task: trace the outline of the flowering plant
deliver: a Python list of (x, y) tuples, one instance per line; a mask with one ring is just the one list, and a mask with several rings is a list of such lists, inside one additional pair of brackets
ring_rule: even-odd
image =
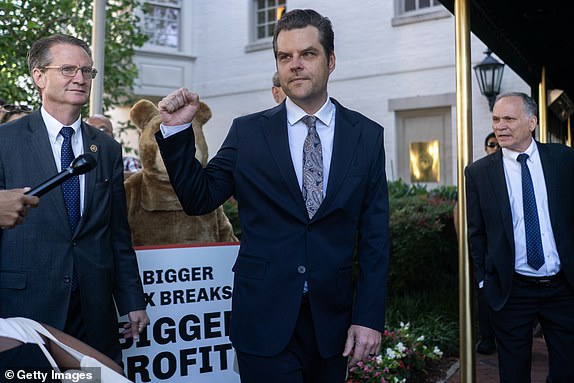
[(349, 370), (349, 376), (346, 383), (391, 383), (424, 382), (427, 366), (430, 361), (441, 359), (443, 354), (437, 346), (431, 347), (425, 343), (425, 337), (413, 335), (410, 331), (410, 325), (401, 322), (400, 327), (394, 330), (385, 330), (382, 336), (381, 353), (365, 361), (360, 362)]

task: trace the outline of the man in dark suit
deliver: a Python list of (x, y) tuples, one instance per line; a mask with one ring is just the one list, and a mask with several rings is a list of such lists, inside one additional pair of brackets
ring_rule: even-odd
[(500, 382), (530, 382), (531, 353), (534, 321), (539, 320), (549, 349), (549, 382), (574, 382), (574, 288), (574, 150), (559, 144), (542, 144), (531, 138), (537, 124), (537, 104), (532, 98), (522, 93), (507, 93), (498, 96), (492, 113), (493, 129), (502, 150), (475, 162), (466, 168), (468, 230), (470, 250), (475, 266), (476, 276), (483, 288), (485, 298), (491, 309), (491, 319), (498, 345)]
[[(156, 136), (172, 183), (187, 214), (204, 214), (214, 209), (233, 195), (237, 199), (243, 234), (239, 254), (233, 269), (235, 273), (230, 337), (237, 353), (241, 382), (344, 383), (348, 356), (352, 365), (378, 352), (384, 325), (389, 244), (388, 231), (388, 195), (385, 168), (383, 128), (360, 114), (344, 107), (327, 95), (327, 80), (335, 67), (331, 21), (312, 10), (293, 10), (283, 15), (276, 27), (273, 44), (281, 85), (288, 97), (285, 102), (271, 109), (236, 119), (219, 151), (203, 170), (194, 155), (194, 138), (190, 123), (199, 106), (199, 96), (184, 89), (173, 92), (159, 103), (163, 124)], [(352, 283), (353, 255), (356, 248), (360, 271), (355, 291)]]
[[(65, 189), (66, 183), (42, 196), (42, 204), (27, 216), (25, 222), (15, 228), (0, 232), (0, 317), (22, 316), (46, 323), (78, 338), (116, 361), (121, 363), (116, 306), (120, 314), (128, 314), (130, 323), (125, 335), (137, 337), (149, 322), (145, 310), (145, 300), (127, 220), (121, 151), (120, 145), (104, 133), (81, 122), (81, 108), (89, 99), (92, 80), (96, 76), (89, 47), (81, 40), (65, 35), (54, 35), (35, 41), (30, 50), (28, 60), (31, 76), (41, 95), (42, 107), (36, 112), (0, 127), (0, 190), (37, 185), (69, 166), (62, 158), (88, 153), (95, 157), (98, 165), (87, 174), (70, 178), (72, 189)], [(71, 135), (66, 139), (65, 130)]]

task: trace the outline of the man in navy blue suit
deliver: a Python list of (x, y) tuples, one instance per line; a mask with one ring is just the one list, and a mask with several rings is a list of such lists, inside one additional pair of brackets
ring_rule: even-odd
[[(326, 94), (329, 74), (335, 69), (334, 36), (330, 20), (311, 10), (293, 10), (283, 15), (276, 27), (273, 44), (281, 86), (288, 98), (275, 108), (235, 119), (221, 148), (204, 169), (195, 158), (194, 137), (190, 122), (199, 107), (199, 96), (184, 89), (175, 91), (160, 102), (159, 107), (163, 124), (156, 137), (173, 186), (185, 211), (196, 216), (212, 211), (233, 195), (237, 199), (243, 235), (239, 255), (233, 268), (235, 272), (230, 337), (236, 352), (242, 382), (307, 383), (341, 383), (345, 380), (347, 361), (352, 365), (378, 352), (384, 326), (389, 245), (388, 230), (388, 197), (385, 163), (383, 127), (362, 115), (344, 107)], [(353, 255), (356, 249), (360, 270), (357, 283), (353, 285)]]
[[(89, 152), (97, 162), (95, 168), (86, 174), (73, 177), (69, 180), (77, 187), (71, 191), (59, 187), (42, 196), (42, 203), (22, 221), (27, 212), (26, 206), (17, 209), (20, 217), (5, 226), (21, 225), (0, 232), (0, 317), (27, 317), (53, 326), (88, 344), (117, 362), (121, 363), (117, 313), (129, 315), (125, 336), (137, 337), (149, 322), (145, 309), (146, 305), (135, 252), (132, 248), (127, 217), (120, 144), (93, 127), (81, 121), (81, 108), (89, 99), (92, 82), (96, 75), (89, 45), (74, 36), (56, 34), (39, 39), (32, 44), (28, 56), (30, 75), (41, 96), (42, 105), (37, 111), (0, 126), (0, 190), (7, 189), (13, 195), (19, 188), (35, 186), (68, 167), (67, 155), (74, 157)], [(20, 203), (38, 205), (38, 198), (20, 197)]]
[[(540, 323), (549, 351), (549, 373), (547, 382), (574, 382), (574, 253), (574, 150), (561, 144), (543, 144), (535, 141), (532, 136), (537, 124), (537, 104), (532, 98), (522, 93), (506, 93), (498, 96), (492, 114), (493, 130), (502, 149), (468, 166), (466, 171), (468, 230), (470, 250), (475, 266), (476, 277), (491, 311), (491, 318), (499, 353), (499, 373), (501, 382), (529, 383), (530, 379), (533, 335), (532, 326), (536, 319)], [(533, 188), (532, 192), (523, 195), (523, 191)], [(530, 221), (531, 211), (535, 211), (535, 217)]]

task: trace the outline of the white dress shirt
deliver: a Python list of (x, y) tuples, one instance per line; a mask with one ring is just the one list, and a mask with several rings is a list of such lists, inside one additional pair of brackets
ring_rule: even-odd
[[(308, 126), (300, 120), (308, 114), (287, 97), (286, 102), (289, 145), (292, 161), (299, 185), (302, 191), (303, 155), (303, 146), (308, 133)], [(321, 141), (323, 164), (323, 196), (326, 196), (327, 186), (333, 149), (333, 144), (335, 124), (335, 106), (328, 97), (326, 103), (313, 115), (317, 118), (316, 125), (316, 129)]]
[[(49, 114), (42, 105), (41, 111), (42, 117), (46, 126), (54, 158), (58, 172), (62, 172), (61, 165), (61, 148), (64, 140), (63, 136), (59, 134), (63, 126), (69, 126), (73, 128), (74, 132), (71, 138), (71, 143), (75, 158), (84, 153), (81, 125), (81, 116), (71, 125), (64, 125)], [(83, 215), (84, 206), (85, 184), (85, 175), (79, 175), (80, 191), (80, 211)]]
[(527, 262), (526, 242), (522, 195), (522, 181), (521, 164), (516, 160), (520, 153), (502, 148), (504, 170), (508, 194), (511, 206), (515, 249), (515, 271), (523, 275), (540, 277), (556, 274), (560, 269), (560, 263), (549, 215), (547, 190), (542, 166), (536, 143), (533, 139), (531, 143), (524, 153), (529, 156), (527, 163), (532, 179), (538, 213), (544, 258), (545, 262), (539, 270), (532, 268)]

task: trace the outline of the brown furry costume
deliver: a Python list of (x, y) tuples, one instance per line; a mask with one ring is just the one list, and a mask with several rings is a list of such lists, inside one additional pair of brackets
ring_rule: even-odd
[[(139, 153), (143, 167), (142, 171), (130, 176), (125, 182), (129, 224), (131, 228), (133, 246), (165, 245), (216, 242), (233, 242), (238, 240), (233, 233), (232, 226), (221, 207), (208, 214), (200, 216), (189, 216), (184, 213), (170, 182), (154, 136), (159, 129), (160, 123), (159, 111), (153, 103), (147, 100), (140, 100), (132, 108), (130, 112), (130, 118), (132, 122), (140, 131)], [(205, 167), (208, 157), (207, 146), (202, 128), (205, 123), (211, 118), (212, 114), (208, 106), (202, 102), (201, 107), (193, 121), (197, 151), (196, 156)]]

